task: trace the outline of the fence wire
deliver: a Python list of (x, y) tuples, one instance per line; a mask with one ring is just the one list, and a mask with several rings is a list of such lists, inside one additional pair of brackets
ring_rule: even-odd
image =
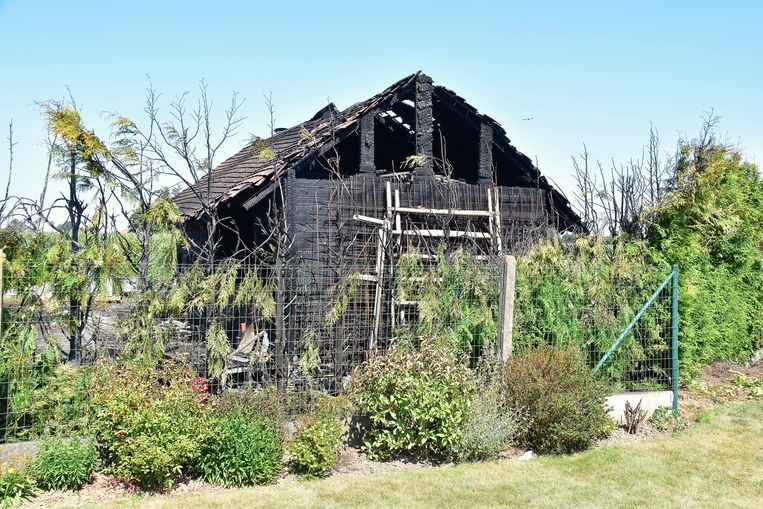
[[(400, 342), (415, 346), (423, 338), (436, 338), (464, 355), (473, 367), (484, 357), (498, 358), (501, 292), (505, 261), (503, 257), (471, 256), (462, 251), (433, 255), (411, 249), (400, 256), (390, 274), (382, 282), (367, 273), (367, 268), (350, 264), (337, 268), (306, 261), (271, 264), (227, 261), (214, 266), (172, 265), (146, 281), (111, 273), (80, 278), (45, 265), (6, 265), (2, 281), (2, 313), (0, 381), (0, 440), (13, 441), (31, 433), (42, 392), (54, 390), (50, 383), (57, 366), (83, 366), (127, 354), (185, 361), (210, 382), (211, 392), (275, 385), (280, 391), (340, 393), (346, 386), (354, 367)], [(517, 273), (512, 342), (514, 355), (536, 345), (549, 344), (581, 349), (594, 367), (660, 282), (647, 279), (637, 282), (606, 277), (577, 281), (523, 275), (521, 263)], [(600, 371), (616, 391), (670, 389), (672, 378), (670, 286), (663, 290)]]

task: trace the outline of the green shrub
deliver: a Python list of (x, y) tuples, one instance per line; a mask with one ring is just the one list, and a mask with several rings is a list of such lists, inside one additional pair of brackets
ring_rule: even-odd
[(659, 407), (654, 410), (648, 421), (648, 422), (655, 426), (659, 431), (666, 431), (675, 429), (678, 421), (671, 408), (667, 407)]
[(234, 390), (227, 390), (210, 400), (215, 415), (222, 415), (232, 413), (243, 413), (252, 418), (260, 419), (275, 425), (283, 437), (283, 428), (287, 415), (286, 406), (288, 402), (286, 397), (279, 394), (274, 384), (262, 388)]
[(745, 161), (737, 148), (716, 143), (711, 133), (704, 140), (682, 143), (679, 147), (672, 189), (654, 212), (649, 231), (649, 241), (670, 262), (680, 265), (680, 357), (682, 377), (694, 378), (704, 366), (715, 360), (744, 362), (763, 345), (763, 215), (763, 181), (756, 165)]
[(313, 414), (305, 418), (300, 423), (294, 438), (289, 447), (294, 472), (308, 478), (326, 477), (336, 463), (341, 442), (340, 441), (343, 430), (342, 421), (347, 412), (342, 400), (327, 397), (319, 401)]
[(562, 349), (550, 346), (542, 346), (533, 349), (529, 349), (509, 359), (504, 366), (504, 380), (506, 403), (524, 411), (527, 419), (520, 438), (524, 443), (540, 453), (567, 453), (586, 449), (594, 443), (595, 439), (607, 433), (613, 426), (604, 406), (607, 389), (594, 375), (584, 361), (582, 354), (576, 349)]
[(40, 442), (40, 448), (31, 466), (31, 473), (39, 487), (48, 490), (78, 490), (91, 479), (98, 461), (98, 453), (94, 444), (91, 440), (74, 437), (68, 440), (57, 437), (50, 437)]
[(266, 484), (274, 482), (278, 477), (283, 459), (283, 450), (277, 426), (270, 422), (239, 411), (233, 411), (214, 418), (210, 433), (203, 445), (194, 472), (208, 482), (239, 486), (258, 484)]
[(33, 392), (29, 411), (31, 415), (32, 425), (31, 430), (34, 436), (55, 435), (68, 435), (74, 433), (82, 433), (87, 430), (88, 400), (88, 389), (91, 377), (91, 371), (89, 367), (73, 367), (68, 364), (63, 364), (56, 367), (42, 385)]
[(430, 345), (426, 340), (419, 352), (397, 348), (376, 357), (358, 368), (353, 378), (353, 394), (358, 410), (367, 416), (371, 424), (364, 437), (364, 448), (373, 459), (384, 459), (394, 455), (409, 454), (438, 458), (451, 457), (462, 440), (463, 428), (468, 418), (469, 400), (474, 391), (469, 369), (449, 349)]
[(0, 509), (10, 509), (19, 505), (24, 502), (33, 498), (37, 491), (32, 481), (25, 470), (19, 470), (4, 463), (0, 469)]
[(152, 489), (170, 486), (176, 478), (184, 473), (197, 457), (208, 432), (208, 416), (202, 400), (207, 396), (197, 390), (190, 370), (180, 364), (169, 363), (155, 367), (147, 367), (140, 364), (110, 365), (101, 368), (91, 391), (92, 402), (91, 417), (92, 430), (105, 451), (107, 470), (118, 478), (132, 481), (145, 488)]
[(494, 458), (513, 443), (523, 421), (521, 412), (513, 407), (505, 404), (503, 395), (501, 374), (499, 370), (491, 366), (483, 366), (478, 381), (478, 390), (469, 403), (466, 422), (463, 428), (463, 435), (458, 448), (458, 459), (465, 461), (480, 461)]

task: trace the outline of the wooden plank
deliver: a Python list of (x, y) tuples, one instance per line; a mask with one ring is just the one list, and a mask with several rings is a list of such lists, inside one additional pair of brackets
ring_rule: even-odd
[(479, 155), (479, 160), (478, 177), (480, 185), (486, 187), (492, 187), (493, 183), (493, 172), (494, 170), (492, 154), (493, 140), (493, 129), (486, 121), (482, 120), (480, 124)]
[(359, 123), (360, 125), (360, 172), (367, 173), (371, 173), (375, 171), (375, 149), (374, 120), (378, 110), (373, 109), (362, 116)]
[(493, 211), (475, 210), (441, 209), (433, 208), (401, 207), (395, 206), (392, 211), (399, 213), (418, 214), (445, 215), (467, 217), (489, 217), (493, 216)]
[(243, 203), (243, 207), (248, 210), (252, 208), (264, 198), (273, 191), (276, 183), (271, 183), (253, 196), (247, 200)]
[(421, 229), (419, 230), (394, 230), (390, 233), (398, 235), (416, 236), (427, 237), (463, 237), (479, 239), (490, 239), (492, 234), (483, 232), (475, 232), (455, 230), (448, 231), (437, 229)]
[(416, 78), (415, 89), (415, 148), (416, 154), (425, 158), (423, 164), (415, 168), (414, 174), (419, 175), (429, 175), (433, 174), (433, 101), (432, 94), (433, 86), (431, 78), (423, 74), (419, 74)]
[(395, 188), (395, 195), (394, 208), (392, 209), (395, 213), (395, 230), (401, 230), (402, 226), (400, 212), (401, 207), (400, 206), (400, 190)]
[(381, 311), (382, 289), (385, 258), (385, 249), (387, 237), (387, 232), (389, 229), (389, 220), (385, 218), (383, 227), (378, 232), (378, 245), (376, 271), (376, 286), (374, 300), (373, 323), (373, 328), (371, 342), (369, 346), (369, 354), (372, 355), (375, 353), (378, 343), (379, 334), (381, 319)]
[(356, 220), (366, 222), (377, 225), (381, 225), (380, 226), (384, 224), (384, 220), (371, 217), (360, 214), (354, 214), (352, 219)]
[(495, 207), (495, 214), (494, 219), (496, 227), (496, 233), (498, 252), (498, 256), (503, 254), (502, 236), (501, 219), (500, 196), (498, 188), (493, 188), (491, 192), (494, 192), (495, 200), (494, 199)]

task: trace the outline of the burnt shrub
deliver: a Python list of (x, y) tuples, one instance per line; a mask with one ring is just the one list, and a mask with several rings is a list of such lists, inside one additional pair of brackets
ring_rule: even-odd
[(585, 361), (579, 350), (545, 346), (527, 350), (509, 359), (504, 366), (504, 396), (508, 405), (520, 410), (527, 420), (520, 428), (519, 442), (524, 444), (541, 453), (568, 453), (588, 449), (596, 439), (607, 434), (613, 428), (604, 406), (607, 386), (599, 381)]

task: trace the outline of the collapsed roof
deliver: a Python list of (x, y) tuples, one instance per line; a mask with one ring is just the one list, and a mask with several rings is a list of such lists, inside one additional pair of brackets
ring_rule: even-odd
[[(340, 112), (332, 103), (321, 109), (309, 120), (287, 129), (277, 129), (271, 138), (251, 143), (216, 167), (212, 172), (178, 194), (175, 198), (183, 219), (201, 218), (205, 210), (204, 204), (219, 206), (234, 199), (246, 200), (279, 179), (290, 168), (300, 166), (315, 159), (349, 135), (358, 131), (361, 119), (370, 112), (377, 111), (382, 119), (413, 134), (412, 106), (406, 98), (411, 97), (417, 80), (423, 74), (419, 72), (401, 79), (383, 91), (364, 101), (355, 104)], [(494, 147), (507, 159), (511, 161), (512, 181), (519, 187), (537, 187), (549, 191), (555, 209), (566, 225), (580, 225), (580, 219), (571, 208), (566, 198), (549, 184), (529, 158), (514, 147), (499, 123), (487, 115), (481, 114), (456, 93), (442, 86), (436, 85), (432, 88), (432, 100), (447, 105), (449, 110), (456, 115), (459, 121), (476, 125), (487, 124), (492, 128)], [(410, 113), (397, 116), (397, 111)], [(395, 113), (388, 110), (394, 105)]]

